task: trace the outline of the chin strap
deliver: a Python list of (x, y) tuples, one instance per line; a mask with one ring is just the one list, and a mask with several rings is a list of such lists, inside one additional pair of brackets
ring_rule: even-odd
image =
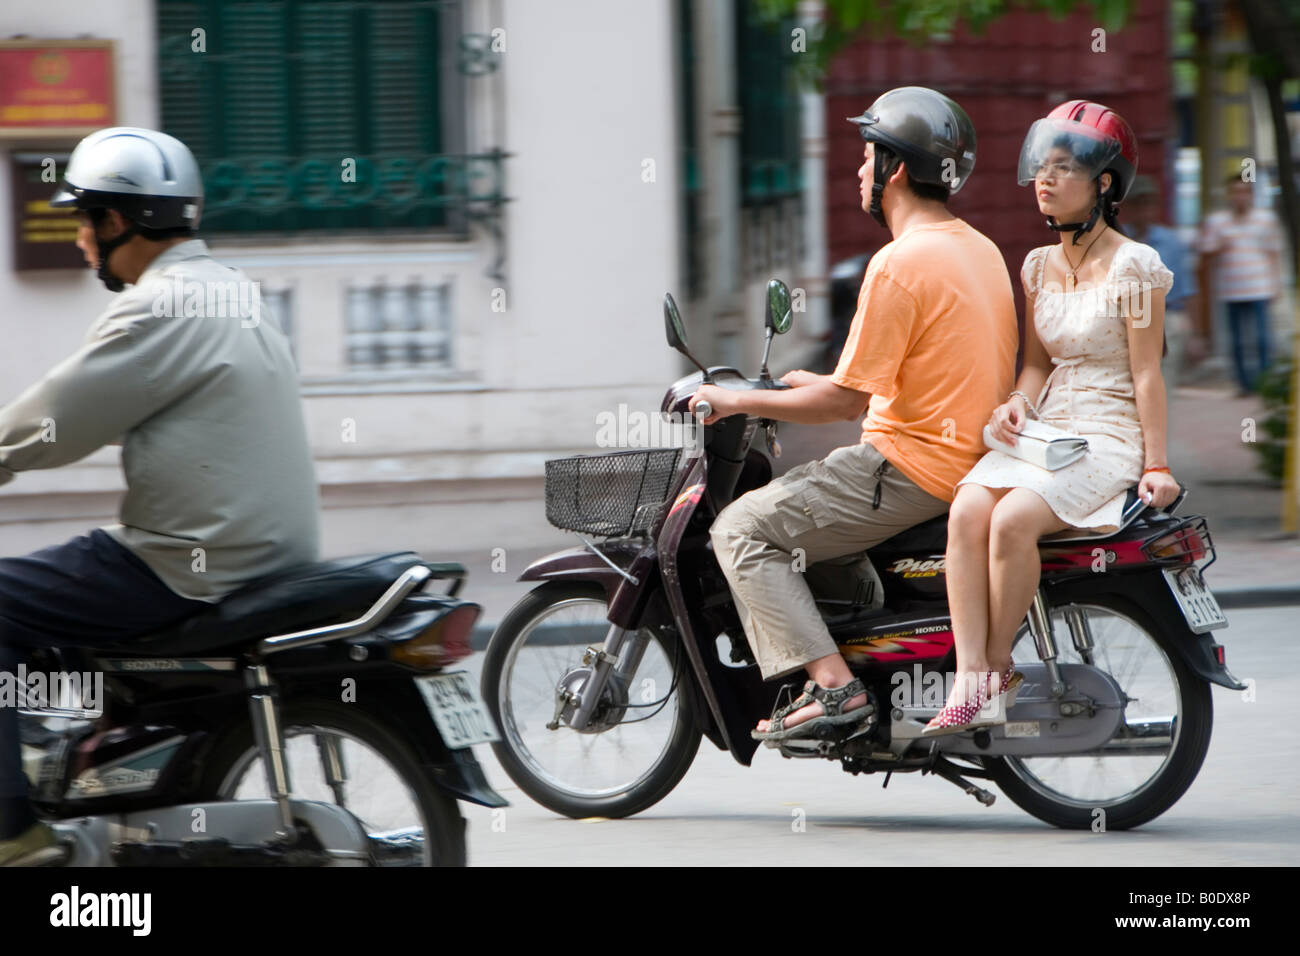
[(1077, 245), (1081, 237), (1093, 228), (1101, 214), (1102, 203), (1099, 195), (1097, 201), (1090, 211), (1089, 217), (1085, 222), (1063, 223), (1057, 223), (1054, 217), (1047, 217), (1046, 222), (1048, 228), (1057, 232), (1064, 232), (1073, 230), (1072, 245)]
[(888, 228), (881, 203), (885, 183), (897, 168), (900, 162), (899, 157), (891, 155), (888, 164), (888, 169), (878, 143), (874, 153), (874, 165), (872, 195), (868, 210), (873, 219), (883, 228)]
[(110, 272), (108, 268), (108, 259), (113, 251), (137, 234), (135, 223), (128, 223), (127, 228), (119, 235), (107, 240), (96, 237), (99, 265), (96, 273), (98, 277), (109, 290), (114, 293), (122, 291), (125, 287), (125, 282)]

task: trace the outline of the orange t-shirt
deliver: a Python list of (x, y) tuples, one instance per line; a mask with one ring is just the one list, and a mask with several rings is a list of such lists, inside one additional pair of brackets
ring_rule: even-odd
[(986, 451), (981, 433), (994, 408), (1006, 400), (1013, 385), (1018, 333), (1012, 287), (1005, 263), (995, 243), (960, 219), (914, 225), (871, 257), (846, 345), (830, 381), (871, 394), (862, 437), (924, 491), (951, 502), (956, 484)]

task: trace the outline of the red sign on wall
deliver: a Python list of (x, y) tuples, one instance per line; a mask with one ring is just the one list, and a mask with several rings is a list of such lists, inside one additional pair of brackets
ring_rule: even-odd
[(0, 41), (0, 135), (15, 136), (83, 135), (91, 131), (116, 124), (112, 41), (98, 40), (39, 41), (35, 40)]

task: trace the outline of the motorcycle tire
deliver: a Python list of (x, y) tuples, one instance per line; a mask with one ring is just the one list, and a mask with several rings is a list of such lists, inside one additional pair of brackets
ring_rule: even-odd
[[(664, 749), (648, 772), (621, 792), (594, 797), (575, 793), (553, 785), (539, 775), (513, 746), (503, 712), (501, 695), (502, 673), (514, 644), (529, 632), (532, 624), (560, 603), (574, 601), (607, 603), (602, 587), (591, 584), (548, 582), (532, 590), (507, 614), (488, 641), (480, 691), (503, 737), (491, 745), (504, 770), (523, 791), (544, 807), (570, 818), (606, 817), (621, 818), (641, 812), (661, 800), (676, 787), (693, 762), (702, 737), (695, 715), (695, 702), (684, 653), (680, 654), (675, 719)], [(662, 636), (652, 630), (652, 639), (659, 643), (666, 659), (673, 659), (672, 648), (665, 646)]]
[[(426, 866), (463, 867), (467, 861), (465, 822), (456, 799), (435, 782), (405, 738), (404, 728), (390, 725), (355, 705), (324, 699), (291, 699), (280, 706), (281, 723), (286, 740), (294, 728), (321, 728), (359, 741), (388, 763), (400, 778), (418, 807), (423, 820), (426, 844), (432, 834)], [(226, 799), (221, 790), (233, 768), (249, 759), (249, 749), (256, 749), (251, 724), (246, 721), (230, 730), (214, 747), (204, 766), (201, 789), (208, 799)], [(259, 759), (254, 755), (249, 770), (257, 774)]]

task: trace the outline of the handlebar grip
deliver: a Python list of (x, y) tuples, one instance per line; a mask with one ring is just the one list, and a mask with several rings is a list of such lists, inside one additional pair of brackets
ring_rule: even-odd
[(696, 418), (702, 420), (711, 416), (713, 412), (711, 404), (706, 400), (701, 400), (696, 405), (694, 411)]

